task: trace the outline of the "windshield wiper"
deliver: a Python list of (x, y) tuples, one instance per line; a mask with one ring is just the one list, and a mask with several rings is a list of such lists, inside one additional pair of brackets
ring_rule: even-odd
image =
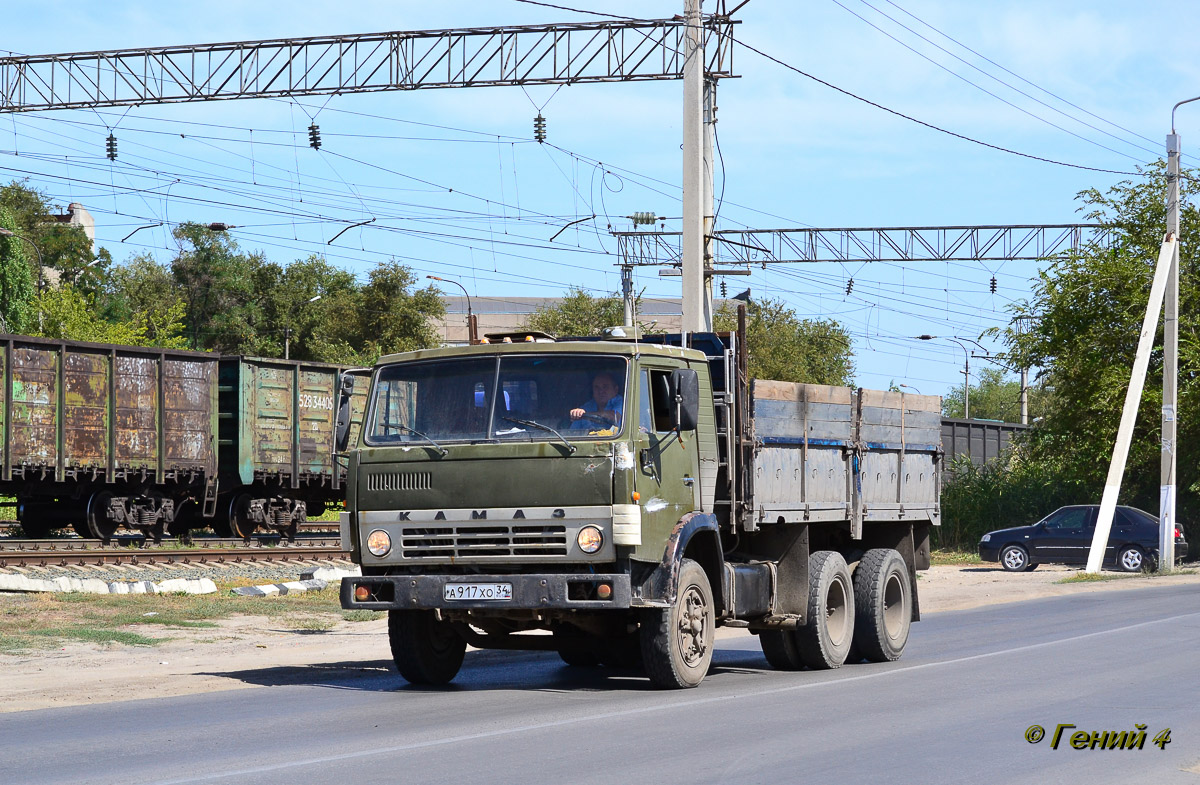
[(557, 430), (549, 426), (530, 420), (501, 416), (501, 419), (517, 424), (538, 428), (552, 433), (556, 436), (567, 446), (569, 453), (573, 454), (577, 450), (576, 446), (572, 444)]
[(448, 454), (448, 450), (443, 447), (427, 435), (410, 427), (401, 424), (397, 424), (393, 426), (404, 430), (428, 441), (443, 457)]

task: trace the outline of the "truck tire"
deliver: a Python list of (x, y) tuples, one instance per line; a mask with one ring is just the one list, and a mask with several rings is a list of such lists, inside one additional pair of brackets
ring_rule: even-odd
[(795, 638), (795, 630), (776, 630), (763, 630), (759, 633), (760, 645), (768, 662), (774, 669), (792, 671), (804, 669), (804, 663), (801, 659)]
[(596, 652), (600, 644), (599, 640), (576, 630), (560, 626), (553, 629), (552, 633), (559, 656), (566, 665), (574, 667), (597, 667), (601, 662)]
[(432, 610), (390, 610), (388, 620), (389, 642), (394, 661), (401, 676), (411, 683), (418, 685), (442, 685), (452, 680), (460, 669), (464, 659), (466, 642), (449, 623), (438, 620)]
[(811, 553), (809, 567), (809, 593), (806, 623), (795, 631), (795, 639), (800, 658), (804, 665), (813, 669), (830, 669), (839, 667), (846, 661), (854, 635), (854, 593), (852, 581), (845, 560), (839, 553), (825, 550)]
[(713, 595), (707, 575), (697, 562), (684, 558), (680, 565), (677, 595), (670, 608), (646, 610), (640, 634), (644, 666), (651, 681), (657, 687), (667, 689), (694, 688), (702, 682), (711, 663), (715, 628), (715, 617)]
[(909, 636), (912, 614), (912, 592), (908, 568), (900, 554), (893, 549), (870, 549), (859, 563), (853, 575), (855, 616), (854, 647), (857, 653), (870, 662), (896, 661), (902, 654)]

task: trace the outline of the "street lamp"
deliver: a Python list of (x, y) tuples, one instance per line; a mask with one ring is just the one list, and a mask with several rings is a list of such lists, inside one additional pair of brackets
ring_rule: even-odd
[[(940, 336), (940, 338), (954, 342), (961, 347), (964, 351), (965, 358), (964, 363), (964, 419), (970, 419), (969, 410), (969, 361), (971, 352), (963, 341), (969, 341), (985, 351), (987, 350), (983, 346), (973, 339), (947, 336)], [(924, 334), (914, 337), (920, 340), (933, 340), (939, 338), (938, 336)]]
[(469, 294), (466, 288), (459, 282), (452, 280), (446, 279), (433, 275), (427, 275), (425, 278), (442, 282), (451, 283), (462, 289), (466, 298), (468, 312), (467, 325), (469, 342), (473, 344), (477, 342), (476, 330), (472, 310), (471, 302)]
[(921, 395), (920, 391), (916, 388), (906, 384), (901, 383), (896, 386), (906, 389), (913, 390), (915, 394)]

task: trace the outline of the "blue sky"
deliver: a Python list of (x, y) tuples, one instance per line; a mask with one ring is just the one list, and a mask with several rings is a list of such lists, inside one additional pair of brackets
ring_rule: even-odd
[[(82, 201), (96, 217), (98, 241), (120, 261), (137, 252), (168, 259), (174, 247), (166, 228), (130, 230), (160, 221), (224, 221), (242, 247), (283, 263), (317, 252), (363, 276), (380, 260), (400, 257), (420, 273), (456, 278), (476, 297), (554, 296), (577, 284), (601, 294), (618, 290), (616, 245), (606, 230), (630, 228), (623, 216), (638, 210), (679, 216), (681, 82), (417, 91), (284, 100), (233, 101), (0, 116), (0, 179), (24, 178), (59, 202)], [(1200, 62), (1188, 47), (1169, 47), (1157, 32), (1171, 29), (1181, 6), (1162, 2), (999, 2), (976, 4), (905, 0), (753, 0), (738, 12), (737, 38), (851, 93), (970, 138), (1078, 166), (1129, 172), (1160, 157), (1173, 103), (1200, 93)], [(1088, 187), (1106, 188), (1125, 177), (1020, 158), (942, 134), (865, 105), (739, 48), (734, 60), (737, 77), (719, 87), (720, 228), (841, 227), (1070, 223), (1078, 220), (1076, 192)], [(989, 327), (1008, 324), (1007, 304), (1027, 296), (1035, 264), (789, 265), (730, 279), (730, 288), (784, 299), (805, 317), (838, 319), (854, 335), (858, 383), (873, 388), (902, 382), (927, 394), (943, 394), (962, 380), (963, 351), (948, 341), (916, 342), (916, 333), (976, 337)], [(596, 17), (504, 0), (413, 2), (247, 4), (223, 1), (162, 3), (114, 1), (103, 4), (24, 3), (7, 14), (0, 49), (29, 54), (335, 34), (592, 20)], [(682, 13), (682, 0), (561, 4), (650, 19)], [(1177, 122), (1188, 164), (1189, 139), (1200, 145), (1200, 107), (1184, 107)], [(637, 282), (647, 295), (677, 296), (677, 281), (642, 270)], [(553, 148), (532, 143), (532, 119), (541, 108)], [(323, 137), (321, 153), (308, 148), (305, 128), (316, 119)], [(117, 163), (104, 159), (104, 139), (112, 128), (119, 143)], [(565, 223), (596, 213), (596, 217), (547, 242)], [(375, 220), (330, 242), (349, 222)]]

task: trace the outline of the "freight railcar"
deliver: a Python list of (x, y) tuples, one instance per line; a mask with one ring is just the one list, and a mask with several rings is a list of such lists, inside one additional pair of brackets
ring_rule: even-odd
[[(142, 532), (153, 540), (209, 525), (222, 535), (248, 536), (261, 526), (292, 536), (300, 522), (342, 498), (345, 469), (333, 451), (334, 410), (345, 369), (336, 365), (0, 335), (0, 361), (3, 367), (0, 404), (0, 493), (17, 498), (18, 518), (28, 536), (46, 536), (53, 529), (71, 526), (82, 536), (107, 540), (122, 527)], [(353, 397), (353, 411), (360, 418), (365, 381)]]

